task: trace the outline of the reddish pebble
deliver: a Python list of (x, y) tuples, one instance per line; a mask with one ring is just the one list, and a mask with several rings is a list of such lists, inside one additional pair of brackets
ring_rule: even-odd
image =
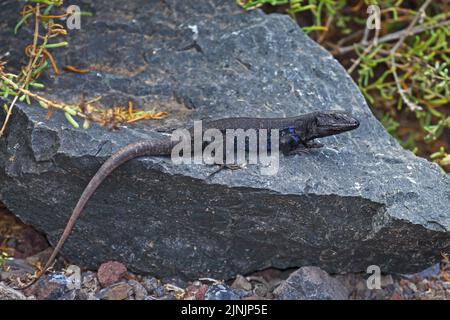
[(104, 263), (100, 266), (98, 270), (97, 277), (100, 283), (103, 287), (106, 287), (118, 282), (121, 277), (124, 276), (127, 271), (127, 269), (122, 263), (115, 261), (110, 261), (105, 263)]
[(205, 296), (208, 289), (208, 285), (203, 284), (198, 290), (195, 294), (195, 299), (198, 300), (205, 300)]
[(404, 300), (404, 299), (398, 292), (394, 292), (392, 296), (391, 296), (389, 300)]

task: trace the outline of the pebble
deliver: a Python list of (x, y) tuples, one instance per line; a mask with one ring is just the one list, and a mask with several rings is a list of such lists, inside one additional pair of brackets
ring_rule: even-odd
[(187, 287), (185, 291), (186, 293), (184, 299), (191, 300), (204, 300), (205, 296), (206, 293), (208, 289), (208, 285), (204, 284), (203, 284), (199, 281), (195, 281), (195, 282)]
[(135, 300), (145, 300), (148, 295), (148, 293), (144, 286), (142, 284), (135, 280), (129, 280), (128, 283), (133, 289), (133, 295)]
[(233, 288), (238, 289), (242, 289), (248, 291), (252, 290), (252, 285), (246, 278), (241, 275), (238, 275), (231, 286)]
[(234, 292), (232, 288), (224, 284), (212, 284), (208, 289), (205, 295), (205, 300), (240, 300), (240, 297)]
[(127, 283), (123, 282), (121, 282), (108, 287), (103, 289), (98, 292), (96, 296), (100, 299), (103, 300), (124, 300), (128, 299), (133, 288)]
[(169, 284), (180, 288), (186, 288), (187, 286), (187, 282), (177, 277), (166, 277), (162, 279), (161, 278), (161, 283), (165, 284)]
[(111, 261), (104, 263), (100, 266), (98, 270), (97, 277), (102, 287), (107, 287), (117, 282), (124, 276), (127, 271), (126, 267), (122, 263), (115, 261)]
[(381, 277), (381, 286), (382, 288), (386, 288), (388, 286), (393, 284), (394, 282), (393, 277), (390, 275), (385, 275)]
[(58, 300), (73, 300), (77, 299), (78, 295), (78, 290), (69, 290), (58, 298)]
[(267, 286), (261, 283), (257, 283), (259, 284), (255, 284), (255, 287), (253, 291), (255, 295), (257, 295), (261, 297), (265, 297), (267, 294), (269, 290), (268, 290)]
[(414, 283), (410, 282), (409, 281), (408, 286), (413, 292), (417, 292), (417, 290), (418, 290), (416, 285)]
[(142, 283), (144, 287), (148, 292), (150, 294), (152, 294), (160, 285), (159, 281), (154, 277), (148, 276), (150, 277), (145, 277)]
[(243, 289), (234, 289), (233, 291), (242, 299), (249, 297), (253, 295), (254, 295), (252, 290), (248, 291)]
[(26, 296), (35, 296), (39, 300), (59, 300), (66, 292), (66, 283), (64, 275), (60, 273), (57, 273), (50, 276), (45, 275), (41, 277), (38, 281), (28, 288), (23, 291)]
[(160, 298), (164, 296), (165, 294), (165, 290), (163, 286), (160, 286), (156, 288), (153, 292), (156, 296), (156, 297)]

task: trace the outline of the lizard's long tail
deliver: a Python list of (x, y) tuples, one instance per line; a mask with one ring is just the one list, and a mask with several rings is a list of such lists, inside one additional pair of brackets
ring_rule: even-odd
[(163, 139), (161, 140), (148, 140), (131, 144), (122, 148), (111, 156), (100, 168), (90, 181), (84, 190), (78, 201), (60, 238), (57, 244), (42, 270), (38, 274), (34, 282), (40, 278), (52, 264), (71, 232), (75, 224), (87, 202), (96, 190), (110, 173), (123, 164), (131, 159), (146, 155), (170, 155), (174, 144), (169, 140)]

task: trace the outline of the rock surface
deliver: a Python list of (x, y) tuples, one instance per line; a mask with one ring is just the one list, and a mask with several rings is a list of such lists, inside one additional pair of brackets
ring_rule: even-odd
[(19, 291), (18, 291), (7, 286), (4, 283), (0, 282), (0, 300), (26, 300), (27, 298), (24, 294)]
[(281, 300), (347, 300), (349, 296), (349, 291), (345, 286), (336, 279), (331, 277), (324, 271), (317, 267), (303, 267), (292, 273), (287, 280), (278, 287), (274, 292), (277, 298)]
[[(80, 101), (83, 92), (89, 99), (101, 95), (106, 105), (126, 104), (130, 98), (141, 108), (167, 111), (169, 115), (165, 121), (140, 123), (113, 132), (93, 125), (89, 130), (74, 129), (58, 111), (48, 122), (41, 108), (17, 105), (5, 139), (0, 139), (0, 198), (17, 216), (46, 233), (51, 243), (56, 242), (82, 190), (103, 161), (122, 145), (145, 138), (157, 138), (160, 134), (154, 130), (189, 125), (196, 119), (230, 116), (291, 116), (317, 110), (340, 109), (353, 113), (362, 122), (359, 130), (322, 140), (326, 147), (306, 155), (280, 158), (280, 171), (275, 176), (261, 176), (257, 165), (234, 172), (224, 170), (210, 179), (205, 178), (215, 169), (201, 165), (177, 166), (165, 157), (145, 157), (128, 163), (114, 173), (91, 199), (62, 253), (70, 261), (94, 269), (107, 260), (118, 260), (133, 271), (168, 276), (229, 278), (267, 267), (286, 268), (316, 264), (328, 272), (363, 271), (371, 264), (379, 265), (383, 272), (414, 273), (438, 261), (439, 252), (450, 247), (450, 178), (441, 173), (437, 166), (402, 149), (386, 132), (370, 111), (358, 89), (342, 67), (322, 48), (307, 37), (289, 17), (257, 11), (243, 13), (233, 1), (204, 0), (166, 1), (132, 0), (111, 5), (107, 0), (93, 1), (75, 1), (82, 9), (96, 14), (93, 18), (83, 19), (81, 30), (71, 30), (69, 49), (54, 50), (58, 63), (96, 70), (86, 75), (63, 73), (58, 79), (51, 76), (40, 79), (46, 86), (45, 95), (69, 102)], [(11, 52), (10, 67), (18, 68), (23, 59), (23, 47), (30, 42), (30, 30), (24, 27), (15, 38), (11, 31), (17, 22), (20, 1), (8, 0), (0, 3), (0, 48)]]

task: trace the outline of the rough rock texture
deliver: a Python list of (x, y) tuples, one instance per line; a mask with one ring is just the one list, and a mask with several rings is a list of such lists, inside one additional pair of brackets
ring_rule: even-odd
[(126, 267), (122, 264), (116, 261), (111, 261), (104, 263), (99, 267), (97, 276), (100, 283), (103, 287), (109, 286), (117, 282), (127, 271)]
[[(223, 171), (209, 179), (205, 179), (215, 168), (199, 165), (175, 166), (165, 157), (145, 157), (128, 163), (114, 173), (94, 195), (61, 253), (72, 262), (93, 268), (108, 260), (119, 260), (133, 271), (150, 273), (157, 276), (213, 277), (226, 278), (269, 267), (283, 268), (316, 265), (329, 272), (364, 271), (369, 265), (376, 264), (385, 272), (414, 272), (437, 262), (440, 250), (448, 250), (450, 243), (450, 180), (437, 166), (402, 149), (385, 131), (371, 113), (358, 89), (342, 67), (324, 50), (310, 39), (286, 15), (266, 15), (259, 11), (243, 13), (233, 1), (200, 0), (166, 1), (133, 0), (115, 3), (100, 1), (74, 1), (96, 16), (82, 21), (82, 29), (71, 31), (69, 49), (54, 51), (60, 64), (96, 70), (86, 75), (64, 73), (58, 79), (51, 76), (41, 79), (46, 85), (46, 95), (68, 101), (79, 101), (83, 92), (89, 99), (102, 94), (105, 105), (124, 104), (131, 98), (141, 108), (164, 110), (170, 114), (165, 121), (140, 123), (112, 132), (94, 125), (88, 130), (74, 129), (58, 111), (48, 122), (41, 108), (18, 105), (5, 138), (0, 139), (0, 199), (21, 219), (38, 227), (55, 243), (85, 185), (106, 158), (124, 144), (146, 138), (158, 138), (157, 129), (190, 125), (194, 119), (234, 116), (291, 116), (317, 110), (337, 109), (351, 112), (362, 122), (359, 130), (322, 140), (326, 147), (301, 156), (281, 157), (278, 175), (262, 176), (257, 165), (238, 171)], [(10, 67), (17, 67), (23, 59), (22, 48), (30, 40), (30, 30), (24, 29), (14, 38), (11, 31), (17, 21), (20, 1), (10, 0), (0, 2), (0, 49), (11, 51)]]
[(349, 290), (338, 280), (331, 277), (324, 271), (317, 267), (303, 267), (292, 273), (287, 280), (280, 285), (274, 292), (278, 299), (283, 300), (347, 300), (349, 296)]
[(234, 292), (234, 290), (228, 286), (224, 284), (214, 284), (209, 287), (205, 295), (205, 300), (239, 300), (240, 298), (238, 294)]
[(0, 300), (25, 300), (28, 298), (19, 291), (13, 289), (5, 285), (4, 283), (0, 282)]

